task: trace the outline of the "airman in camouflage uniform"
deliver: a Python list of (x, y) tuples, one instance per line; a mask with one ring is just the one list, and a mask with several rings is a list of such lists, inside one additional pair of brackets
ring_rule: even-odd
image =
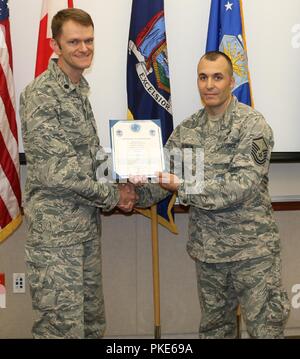
[(100, 216), (101, 210), (108, 211), (117, 206), (125, 211), (131, 210), (135, 199), (135, 194), (130, 185), (115, 185), (96, 181), (96, 169), (99, 164), (96, 159), (97, 152), (102, 150), (96, 132), (96, 125), (88, 96), (89, 85), (82, 75), (83, 70), (91, 65), (93, 54), (93, 22), (88, 14), (79, 9), (67, 9), (57, 13), (52, 22), (53, 39), (51, 45), (58, 56), (58, 60), (51, 60), (48, 69), (31, 83), (21, 94), (20, 111), (24, 144), (27, 162), (27, 180), (25, 190), (25, 203), (24, 210), (28, 226), (28, 236), (26, 244), (26, 259), (28, 267), (28, 279), (30, 286), (33, 304), (37, 317), (32, 330), (34, 338), (102, 338), (105, 327), (104, 305), (102, 289), (101, 258), (101, 223)]
[[(201, 193), (189, 194), (187, 181), (181, 180), (175, 175), (164, 173), (160, 175), (161, 186), (167, 190), (178, 192), (179, 203), (190, 207), (189, 218), (189, 239), (186, 250), (196, 263), (198, 290), (202, 316), (199, 332), (201, 338), (233, 338), (236, 334), (236, 310), (239, 303), (250, 336), (256, 338), (283, 338), (283, 331), (289, 311), (289, 303), (286, 292), (281, 288), (280, 247), (278, 229), (273, 217), (271, 201), (268, 191), (268, 178), (269, 162), (274, 142), (272, 131), (261, 114), (250, 107), (238, 102), (231, 92), (234, 84), (231, 60), (222, 53), (214, 52), (203, 55), (198, 66), (198, 85), (201, 97), (205, 107), (180, 124), (171, 135), (166, 146), (167, 150), (190, 148), (194, 150), (204, 148), (204, 185)], [(138, 188), (140, 206), (148, 206), (166, 195), (163, 190), (150, 184)]]

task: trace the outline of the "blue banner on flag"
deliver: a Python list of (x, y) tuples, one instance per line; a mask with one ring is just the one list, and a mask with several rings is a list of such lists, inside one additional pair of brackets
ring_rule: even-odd
[(248, 63), (247, 56), (243, 25), (242, 10), (242, 6), (239, 0), (211, 0), (211, 5), (209, 21), (207, 41), (206, 48), (206, 52), (217, 50), (223, 52), (231, 58), (233, 64), (234, 74), (236, 84), (233, 93), (238, 99), (239, 101), (249, 105), (253, 105), (251, 99), (251, 91), (249, 83)]
[[(167, 47), (164, 14), (164, 4), (163, 0), (133, 0), (132, 5), (128, 47), (127, 70), (127, 90), (129, 118), (139, 120), (148, 119), (161, 119), (162, 138), (164, 145), (173, 130), (173, 124), (170, 88)], [(172, 231), (176, 233), (176, 227), (173, 222), (173, 215), (170, 211), (170, 197), (158, 204), (158, 221)]]

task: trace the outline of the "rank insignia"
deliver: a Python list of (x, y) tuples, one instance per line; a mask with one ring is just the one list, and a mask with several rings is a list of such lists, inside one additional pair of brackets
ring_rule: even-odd
[(251, 151), (251, 154), (255, 162), (259, 165), (264, 165), (266, 162), (268, 154), (268, 147), (266, 142), (264, 138), (262, 137), (257, 138), (253, 139)]

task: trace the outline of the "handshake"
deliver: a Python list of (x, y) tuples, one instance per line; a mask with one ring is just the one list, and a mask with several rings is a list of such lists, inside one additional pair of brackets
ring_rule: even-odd
[(119, 201), (116, 207), (124, 212), (131, 212), (133, 209), (135, 205), (138, 200), (138, 196), (135, 190), (135, 185), (129, 182), (127, 183), (118, 184), (119, 196), (120, 196)]
[[(143, 176), (132, 176), (127, 183), (118, 184), (118, 188), (120, 197), (117, 207), (124, 212), (131, 212), (139, 199), (135, 189), (137, 186), (141, 186), (148, 182), (147, 178)], [(177, 176), (169, 173), (164, 173), (160, 172), (157, 173), (157, 177), (155, 182), (159, 184), (162, 188), (170, 192), (177, 192), (180, 182)], [(151, 182), (154, 183), (154, 181)]]

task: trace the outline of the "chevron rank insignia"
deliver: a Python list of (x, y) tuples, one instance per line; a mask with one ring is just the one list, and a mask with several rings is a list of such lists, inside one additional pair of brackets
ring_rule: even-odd
[(264, 138), (262, 137), (257, 138), (253, 139), (252, 143), (251, 154), (256, 164), (257, 163), (259, 165), (264, 165), (266, 162), (268, 154), (268, 147), (266, 142)]

